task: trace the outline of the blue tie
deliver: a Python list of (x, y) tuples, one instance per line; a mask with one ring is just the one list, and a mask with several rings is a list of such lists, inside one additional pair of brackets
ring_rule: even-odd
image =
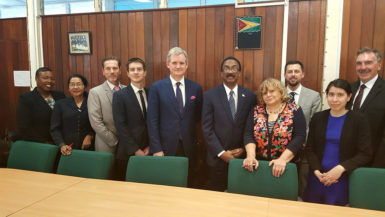
[(233, 96), (234, 92), (232, 89), (230, 92), (229, 102), (232, 115), (233, 119), (235, 118), (236, 109), (235, 108), (235, 101)]
[(177, 101), (180, 114), (184, 113), (183, 112), (183, 98), (182, 93), (180, 87), (181, 83), (179, 82), (177, 82), (176, 85), (177, 85), (176, 90), (176, 97)]
[(291, 98), (289, 101), (289, 103), (295, 103), (295, 94), (297, 93), (293, 92), (290, 92)]

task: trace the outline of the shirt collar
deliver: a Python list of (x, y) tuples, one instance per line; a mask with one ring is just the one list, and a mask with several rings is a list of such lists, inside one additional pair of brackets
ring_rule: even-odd
[[(171, 81), (173, 86), (176, 86), (176, 83), (179, 81), (174, 80), (170, 74), (170, 79)], [(185, 86), (185, 81), (183, 76), (182, 78), (179, 82), (181, 83), (181, 86)]]
[(229, 95), (231, 90), (233, 90), (235, 96), (237, 96), (238, 89), (238, 85), (236, 83), (236, 86), (232, 89), (231, 89), (223, 83), (223, 85), (225, 89), (227, 95)]
[[(374, 84), (378, 77), (378, 73), (376, 76), (367, 82), (365, 84), (366, 88), (367, 88), (371, 89), (374, 85)], [(362, 80), (361, 82), (360, 80), (360, 86), (363, 84)]]
[(294, 92), (297, 94), (295, 95), (300, 95), (301, 89), (302, 89), (302, 85), (300, 84), (297, 88), (297, 89), (293, 91), (287, 86), (287, 89), (288, 93)]
[(140, 89), (131, 83), (130, 84), (134, 91), (134, 93), (138, 93), (139, 90), (143, 90), (144, 93), (144, 88), (142, 88)]
[[(113, 90), (115, 86), (115, 85), (110, 82), (107, 80), (107, 83), (111, 90)], [(118, 84), (119, 88), (122, 88), (120, 83)]]

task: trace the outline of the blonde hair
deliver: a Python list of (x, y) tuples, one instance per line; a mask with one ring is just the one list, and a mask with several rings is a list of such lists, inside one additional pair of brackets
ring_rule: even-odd
[(260, 104), (265, 104), (264, 100), (263, 99), (263, 93), (272, 88), (277, 89), (281, 94), (281, 101), (285, 103), (289, 101), (290, 97), (291, 98), (282, 82), (274, 78), (268, 78), (263, 81), (258, 88), (257, 93), (258, 100)]

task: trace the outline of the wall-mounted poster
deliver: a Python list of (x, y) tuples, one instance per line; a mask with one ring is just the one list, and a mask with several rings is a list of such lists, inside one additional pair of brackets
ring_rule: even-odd
[(68, 32), (69, 53), (69, 54), (74, 55), (87, 54), (91, 54), (91, 43), (90, 32), (86, 31), (82, 31), (84, 32)]
[(260, 16), (255, 16), (253, 17), (235, 17), (235, 49), (261, 49), (262, 33), (262, 17)]

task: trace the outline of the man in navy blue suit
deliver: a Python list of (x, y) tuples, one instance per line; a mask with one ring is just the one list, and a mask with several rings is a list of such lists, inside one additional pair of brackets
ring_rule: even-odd
[(116, 152), (116, 164), (118, 180), (124, 180), (129, 157), (134, 155), (137, 156), (149, 154), (148, 139), (148, 135), (146, 123), (147, 97), (148, 93), (147, 88), (144, 88), (144, 83), (146, 75), (146, 66), (143, 60), (139, 58), (132, 58), (126, 63), (127, 70), (127, 74), (131, 82), (128, 86), (114, 93), (113, 96), (112, 106), (113, 112), (113, 117), (119, 140), (118, 141)]
[(208, 187), (213, 190), (224, 191), (227, 187), (227, 173), (229, 161), (234, 158), (243, 158), (245, 152), (243, 144), (243, 136), (244, 128), (249, 112), (256, 104), (256, 95), (252, 91), (237, 84), (241, 71), (241, 65), (239, 60), (231, 56), (223, 60), (221, 66), (221, 76), (224, 83), (206, 92), (205, 93), (202, 112), (202, 127), (204, 136), (207, 143), (207, 160), (209, 167), (209, 176)]
[(188, 66), (188, 56), (185, 50), (178, 47), (174, 47), (168, 52), (166, 65), (170, 72), (170, 76), (162, 80), (155, 82), (150, 88), (148, 102), (147, 123), (150, 141), (150, 152), (155, 156), (185, 156), (189, 158), (190, 163), (196, 149), (196, 128), (197, 124), (200, 120), (202, 99), (202, 89), (200, 85), (184, 77)]

